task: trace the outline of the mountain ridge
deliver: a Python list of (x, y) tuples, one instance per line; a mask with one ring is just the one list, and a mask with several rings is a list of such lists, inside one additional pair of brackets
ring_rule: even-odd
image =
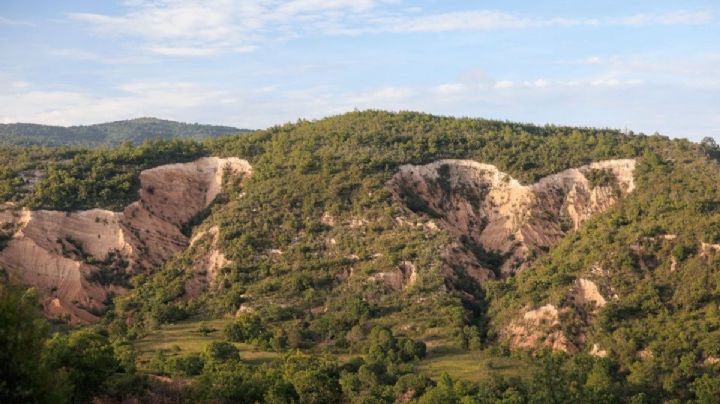
[(183, 138), (198, 140), (225, 135), (249, 132), (249, 130), (234, 127), (181, 122), (150, 117), (141, 117), (132, 119), (107, 122), (89, 125), (58, 126), (29, 123), (16, 123), (0, 124), (0, 144), (26, 146), (34, 145), (55, 147), (66, 146), (88, 146), (92, 147), (115, 146), (126, 141), (140, 143), (146, 140), (160, 139)]

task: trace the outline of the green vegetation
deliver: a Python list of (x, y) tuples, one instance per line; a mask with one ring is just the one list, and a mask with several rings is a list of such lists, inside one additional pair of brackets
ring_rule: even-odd
[[(96, 333), (113, 345), (131, 341), (138, 353), (137, 364), (144, 374), (168, 375), (190, 383), (179, 393), (186, 401), (303, 402), (641, 402), (710, 402), (718, 395), (720, 372), (720, 255), (700, 243), (720, 243), (720, 172), (717, 145), (588, 128), (546, 127), (482, 120), (445, 118), (421, 114), (363, 111), (311, 122), (303, 121), (241, 136), (209, 140), (202, 143), (165, 141), (108, 149), (5, 149), (0, 155), (5, 168), (0, 174), (0, 196), (27, 206), (61, 209), (100, 207), (118, 209), (136, 197), (138, 171), (166, 162), (187, 161), (203, 155), (234, 156), (250, 160), (254, 174), (240, 185), (229, 185), (215, 203), (195, 221), (201, 229), (219, 226), (219, 246), (202, 241), (171, 259), (155, 272), (131, 278), (132, 294), (117, 298)], [(526, 184), (567, 168), (611, 158), (637, 158), (634, 192), (547, 251), (517, 277), (478, 284), (464, 272), (463, 264), (446, 265), (442, 252), (454, 238), (444, 230), (432, 230), (428, 220), (439, 214), (408, 195), (409, 210), (393, 200), (385, 185), (401, 164), (426, 164), (441, 158), (470, 159), (492, 164)], [(559, 330), (577, 347), (577, 353), (507, 352), (503, 329), (526, 310), (551, 303), (561, 310)], [(199, 260), (217, 246), (228, 258), (205, 293), (187, 294), (187, 283), (195, 277)], [(602, 309), (575, 303), (569, 295), (579, 277), (594, 281), (608, 302)], [(60, 355), (78, 397), (112, 392), (106, 387), (90, 392), (83, 385), (109, 386), (72, 373), (83, 366)], [(101, 379), (133, 374), (120, 358), (112, 360), (98, 348)], [(45, 175), (37, 184), (12, 193), (23, 174), (35, 168)], [(491, 269), (503, 259), (496, 252), (465, 246)], [(618, 185), (607, 171), (595, 170), (587, 174), (593, 187)], [(605, 359), (587, 355), (594, 343), (609, 353)], [(70, 335), (49, 340), (77, 350)]]
[(507, 356), (493, 350), (471, 351), (455, 348), (435, 351), (431, 351), (427, 357), (418, 363), (418, 369), (434, 380), (438, 380), (443, 374), (447, 374), (453, 378), (473, 382), (491, 382), (494, 378), (525, 379), (531, 376), (533, 369), (532, 360), (527, 360), (523, 358)]
[(139, 394), (144, 390), (144, 380), (135, 374), (135, 359), (133, 346), (120, 338), (110, 338), (104, 329), (89, 328), (65, 334), (54, 333), (51, 337), (49, 325), (41, 316), (36, 289), (24, 290), (12, 284), (0, 285), (0, 347), (0, 402), (38, 402), (42, 403), (87, 402), (93, 397), (102, 395), (118, 399)]
[(0, 148), (0, 203), (12, 201), (33, 209), (71, 210), (97, 208), (120, 210), (137, 198), (140, 171), (152, 167), (173, 162), (184, 162), (193, 160), (206, 154), (205, 148), (200, 144), (191, 141), (171, 140), (145, 141), (137, 146), (127, 143), (112, 149), (63, 148), (59, 149), (39, 148)]
[(248, 131), (231, 127), (183, 123), (153, 118), (141, 118), (93, 125), (64, 127), (21, 123), (13, 124), (0, 124), (0, 144), (6, 145), (29, 146), (48, 146), (52, 147), (73, 146), (86, 146), (90, 147), (109, 146), (116, 146), (126, 142), (139, 144), (147, 140), (154, 140), (187, 139), (198, 140)]
[[(687, 400), (692, 396), (691, 384), (707, 375), (717, 375), (718, 367), (713, 362), (720, 354), (720, 315), (717, 308), (720, 297), (720, 258), (712, 251), (702, 252), (701, 243), (717, 243), (720, 235), (720, 212), (711, 202), (720, 200), (720, 170), (715, 162), (706, 160), (687, 144), (676, 142), (665, 146), (660, 153), (647, 152), (639, 161), (635, 176), (637, 190), (615, 209), (598, 217), (559, 244), (527, 270), (511, 280), (489, 284), (491, 306), (490, 317), (498, 326), (525, 307), (549, 303), (569, 308), (564, 326), (568, 335), (595, 341), (608, 350), (631, 388), (642, 391), (653, 401), (669, 397)], [(594, 315), (566, 303), (567, 291), (578, 276), (594, 279), (608, 294), (617, 296)]]

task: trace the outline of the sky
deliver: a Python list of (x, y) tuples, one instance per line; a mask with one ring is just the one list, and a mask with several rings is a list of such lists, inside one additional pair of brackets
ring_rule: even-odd
[(59, 125), (89, 124), (148, 116), (182, 121), (219, 124), (256, 129), (303, 119), (315, 119), (359, 109), (413, 110), (436, 114), (529, 122), (604, 127), (699, 140), (708, 135), (720, 141), (720, 0), (636, 0), (632, 1), (510, 0), (498, 1), (408, 0), (118, 0), (0, 0), (0, 123), (25, 122)]

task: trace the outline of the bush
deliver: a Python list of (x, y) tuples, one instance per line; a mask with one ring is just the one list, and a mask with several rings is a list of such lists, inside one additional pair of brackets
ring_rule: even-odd
[(426, 345), (421, 341), (414, 341), (411, 339), (402, 337), (398, 339), (395, 337), (390, 329), (384, 327), (376, 326), (371, 331), (368, 338), (368, 345), (366, 351), (369, 361), (374, 362), (395, 363), (406, 362), (423, 358), (426, 354)]
[[(201, 374), (205, 365), (205, 361), (202, 355), (198, 353), (192, 353), (186, 356), (176, 357), (173, 361), (173, 373), (185, 376), (195, 376)], [(217, 354), (221, 353), (215, 352)]]
[(107, 337), (92, 329), (84, 329), (66, 336), (56, 335), (48, 342), (45, 360), (52, 368), (64, 370), (68, 375), (69, 379), (73, 386), (73, 400), (78, 401), (87, 401), (110, 376), (121, 370), (120, 363), (115, 356), (114, 350)]
[(221, 362), (230, 361), (237, 361), (240, 359), (239, 352), (238, 348), (231, 343), (222, 341), (214, 341), (209, 344), (206, 348), (206, 355), (212, 360)]
[(260, 317), (254, 314), (248, 314), (240, 317), (233, 322), (226, 325), (223, 332), (227, 340), (234, 342), (250, 342), (258, 344), (269, 341), (273, 336), (266, 331), (266, 328)]

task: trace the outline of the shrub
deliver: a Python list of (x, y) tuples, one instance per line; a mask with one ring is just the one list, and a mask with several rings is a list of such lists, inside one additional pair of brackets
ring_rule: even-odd
[(239, 354), (239, 350), (231, 343), (223, 341), (214, 341), (209, 344), (206, 348), (206, 355), (212, 360), (221, 362), (230, 361), (236, 361), (240, 359)]

